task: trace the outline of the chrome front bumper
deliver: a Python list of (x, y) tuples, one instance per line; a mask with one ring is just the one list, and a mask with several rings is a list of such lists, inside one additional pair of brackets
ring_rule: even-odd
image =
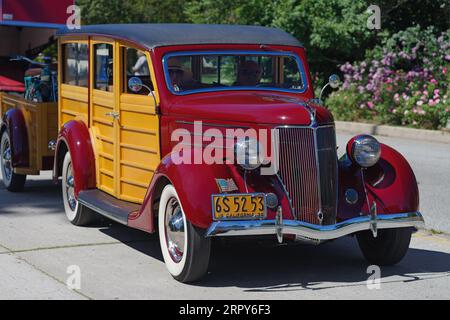
[(410, 227), (419, 228), (424, 226), (424, 220), (420, 212), (412, 212), (408, 213), (368, 215), (352, 218), (333, 225), (315, 225), (296, 220), (283, 220), (279, 218), (275, 220), (250, 220), (228, 221), (215, 221), (209, 228), (206, 235), (207, 237), (216, 236), (236, 236), (259, 235), (277, 235), (279, 241), (283, 234), (290, 234), (295, 235), (299, 238), (319, 241), (334, 239), (360, 231), (367, 230), (371, 230), (376, 237), (376, 230), (381, 229)]

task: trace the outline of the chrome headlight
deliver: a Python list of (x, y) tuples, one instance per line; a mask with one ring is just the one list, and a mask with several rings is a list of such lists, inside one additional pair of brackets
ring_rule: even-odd
[(259, 153), (261, 149), (259, 142), (255, 139), (249, 138), (245, 138), (237, 141), (235, 145), (235, 154), (236, 162), (240, 165), (246, 170), (252, 170), (256, 169), (261, 166), (261, 160), (259, 156)]
[(372, 166), (376, 164), (379, 160), (381, 153), (381, 147), (379, 142), (373, 137), (369, 135), (361, 135), (356, 137), (355, 137), (350, 148), (350, 157), (358, 164), (362, 167), (367, 168)]

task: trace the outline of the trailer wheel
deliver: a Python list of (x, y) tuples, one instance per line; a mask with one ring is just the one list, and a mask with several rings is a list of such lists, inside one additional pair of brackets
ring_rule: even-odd
[(166, 267), (171, 275), (177, 280), (184, 283), (193, 282), (198, 280), (206, 274), (209, 262), (211, 242), (209, 238), (205, 238), (204, 234), (201, 229), (195, 227), (187, 220), (182, 208), (175, 188), (169, 184), (163, 189), (159, 205), (158, 221), (159, 235), (161, 248)]
[(62, 173), (62, 186), (63, 202), (66, 215), (69, 221), (73, 224), (77, 226), (85, 226), (90, 224), (97, 220), (98, 215), (95, 212), (79, 203), (76, 198), (74, 189), (75, 183), (72, 164), (71, 159), (70, 152), (67, 152), (64, 159)]
[(7, 190), (13, 192), (17, 192), (22, 191), (25, 184), (26, 179), (26, 175), (18, 174), (14, 173), (14, 170), (12, 165), (11, 142), (8, 132), (4, 131), (1, 137), (0, 148), (1, 161), (0, 162), (1, 172), (4, 184)]

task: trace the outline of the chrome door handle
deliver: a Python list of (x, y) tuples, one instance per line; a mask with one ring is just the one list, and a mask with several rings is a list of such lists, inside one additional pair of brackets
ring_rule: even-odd
[(119, 119), (120, 113), (118, 112), (111, 111), (113, 112), (108, 112), (104, 115), (109, 116), (110, 116), (114, 118), (115, 120)]

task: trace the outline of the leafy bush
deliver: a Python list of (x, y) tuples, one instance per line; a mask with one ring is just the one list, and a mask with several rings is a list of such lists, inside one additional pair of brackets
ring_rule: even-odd
[(342, 89), (330, 95), (326, 102), (339, 120), (358, 120), (431, 129), (439, 129), (446, 126), (447, 121), (450, 117), (449, 109), (450, 105), (450, 30), (436, 36), (432, 26), (424, 30), (417, 26), (397, 33), (383, 41), (382, 45), (376, 47), (368, 53), (364, 61), (351, 64), (347, 63), (339, 66), (345, 78)]

